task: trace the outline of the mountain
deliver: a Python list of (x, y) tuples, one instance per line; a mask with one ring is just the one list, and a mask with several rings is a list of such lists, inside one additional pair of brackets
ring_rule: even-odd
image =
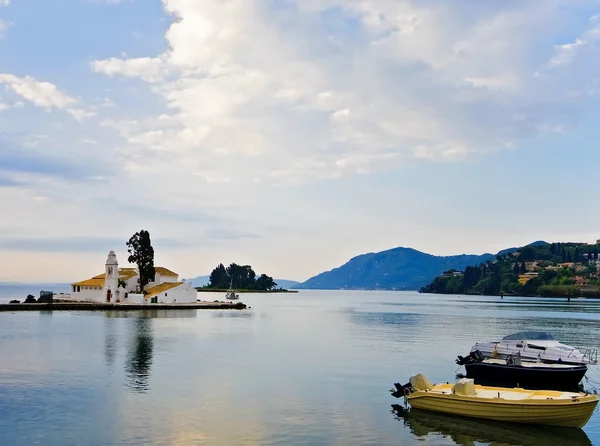
[(202, 287), (208, 284), (209, 283), (210, 275), (206, 275), (204, 276), (198, 276), (190, 279), (186, 279), (187, 282), (191, 282), (193, 287)]
[[(514, 248), (510, 248), (502, 250), (497, 253), (498, 256), (502, 256), (508, 254), (516, 252), (521, 248), (518, 247), (512, 247)], [(538, 247), (550, 245), (548, 242), (544, 241), (535, 241), (526, 246)]]
[(277, 285), (277, 288), (290, 289), (297, 287), (301, 283), (299, 282), (290, 280), (280, 279), (274, 279)]
[(424, 253), (411, 248), (400, 247), (376, 253), (363, 254), (353, 258), (343, 265), (330, 271), (319, 274), (296, 286), (297, 289), (376, 289), (417, 290), (430, 282), (443, 272), (452, 269), (463, 270), (468, 266), (477, 265), (496, 258), (495, 254), (442, 256), (436, 256)]
[(590, 244), (583, 242), (554, 243), (536, 242), (518, 249), (516, 253), (500, 251), (495, 261), (468, 267), (460, 274), (443, 274), (421, 289), (421, 293), (452, 294), (503, 295), (558, 297), (571, 296), (600, 297), (600, 281), (597, 264), (600, 248), (599, 244)]

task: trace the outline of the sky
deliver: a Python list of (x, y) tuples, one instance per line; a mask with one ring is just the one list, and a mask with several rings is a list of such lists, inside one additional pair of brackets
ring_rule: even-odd
[(257, 273), (298, 282), (341, 265), (356, 255), (404, 246), (439, 255), (492, 252), (538, 240), (595, 242), (600, 236), (598, 121), (600, 116), (600, 2), (593, 0), (506, 0), (501, 2), (457, 0), (93, 0), (0, 0), (0, 281), (78, 281), (102, 272), (108, 251), (114, 249), (122, 266), (127, 263), (126, 240), (142, 228), (151, 232), (156, 264), (175, 270), (184, 278), (207, 274), (219, 263), (250, 264)]

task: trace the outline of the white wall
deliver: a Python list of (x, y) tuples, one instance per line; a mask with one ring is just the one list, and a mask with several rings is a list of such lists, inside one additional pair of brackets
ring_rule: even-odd
[(105, 296), (103, 292), (102, 288), (98, 289), (90, 289), (90, 287), (79, 286), (80, 291), (71, 292), (71, 299), (75, 300), (90, 301), (97, 302), (101, 302), (105, 301)]
[[(189, 282), (161, 293), (157, 297), (159, 303), (195, 303), (197, 300), (197, 291)], [(71, 300), (78, 300), (96, 302), (106, 302), (106, 298), (105, 291), (101, 289), (94, 290), (81, 287), (81, 292), (71, 292)], [(121, 303), (131, 303), (142, 304), (146, 303), (151, 306), (150, 299), (145, 299), (144, 294), (128, 293), (128, 298), (124, 298), (124, 294), (121, 289), (120, 299)], [(111, 303), (116, 303), (116, 294), (114, 291), (111, 297)]]
[(169, 282), (174, 283), (178, 281), (178, 276), (176, 275), (164, 275), (156, 274), (155, 280), (157, 284), (161, 284), (167, 282)]
[(197, 292), (195, 288), (189, 283), (184, 283), (177, 287), (173, 288), (161, 293), (157, 296), (159, 303), (185, 303), (196, 302), (197, 298)]
[(125, 303), (144, 304), (145, 302), (144, 295), (142, 294), (129, 293), (127, 298), (122, 300), (123, 303)]
[(138, 283), (139, 275), (137, 275), (130, 278), (125, 281), (126, 285), (125, 287), (127, 291), (134, 292), (137, 290), (136, 289), (139, 285)]

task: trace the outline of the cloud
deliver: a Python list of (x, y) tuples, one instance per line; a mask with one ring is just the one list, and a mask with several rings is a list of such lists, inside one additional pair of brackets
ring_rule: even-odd
[(590, 18), (591, 27), (580, 36), (573, 42), (555, 46), (555, 54), (550, 60), (548, 64), (551, 67), (558, 67), (571, 64), (581, 51), (597, 42), (600, 38), (600, 29), (599, 16), (597, 15)]
[(81, 122), (86, 119), (94, 116), (97, 114), (94, 112), (88, 112), (82, 109), (77, 109), (71, 108), (66, 110), (74, 118), (79, 122)]
[[(64, 66), (76, 67), (88, 62), (89, 73), (55, 71), (51, 79), (33, 62), (19, 73), (0, 75), (2, 102), (12, 107), (0, 113), (0, 133), (14, 145), (0, 150), (2, 174), (8, 187), (0, 188), (2, 211), (23, 226), (23, 234), (64, 237), (89, 234), (128, 235), (144, 221), (153, 234), (170, 234), (194, 246), (183, 262), (191, 270), (226, 255), (258, 259), (308, 271), (364, 248), (383, 247), (401, 231), (417, 238), (425, 232), (423, 220), (409, 212), (403, 224), (400, 209), (434, 209), (445, 212), (441, 198), (466, 180), (471, 159), (510, 149), (513, 156), (569, 138), (598, 98), (596, 19), (585, 20), (590, 8), (583, 0), (480, 2), (458, 0), (451, 2), (335, 0), (223, 1), (162, 0), (165, 17), (154, 11), (143, 24), (121, 14), (114, 32), (127, 37), (139, 29), (146, 39), (105, 41), (94, 61), (78, 59)], [(130, 8), (101, 8), (106, 14), (149, 13), (144, 2), (132, 2)], [(282, 259), (278, 252), (305, 252), (307, 236), (312, 240), (310, 260)], [(46, 214), (43, 235), (30, 215)], [(16, 110), (18, 99), (28, 104), (31, 119), (23, 119), (25, 110)], [(422, 180), (428, 188), (444, 188), (426, 196), (416, 184)], [(525, 169), (532, 156), (523, 153), (516, 166)], [(457, 237), (430, 242), (440, 246), (461, 240)], [(498, 156), (498, 167), (511, 158)], [(354, 235), (368, 226), (368, 236)], [(18, 20), (23, 27), (36, 21)]]
[(21, 78), (10, 74), (0, 73), (0, 83), (6, 84), (13, 92), (40, 107), (49, 109), (52, 108), (64, 109), (76, 102), (76, 100), (59, 91), (55, 85), (48, 82), (38, 81), (29, 76)]
[(9, 6), (10, 4), (10, 0), (0, 0), (0, 6)]
[(34, 135), (29, 138), (20, 142), (0, 138), (0, 169), (7, 172), (39, 175), (41, 177), (55, 177), (67, 182), (78, 181), (93, 181), (94, 177), (108, 174), (108, 166), (104, 163), (90, 163), (87, 159), (94, 158), (92, 154), (81, 153), (80, 157), (74, 156), (52, 149), (52, 142), (47, 140), (45, 135)]
[(161, 79), (168, 74), (168, 67), (158, 58), (146, 58), (125, 59), (112, 58), (107, 60), (93, 61), (91, 65), (93, 70), (110, 76), (119, 75), (130, 77), (139, 77), (150, 82), (157, 81)]
[(20, 77), (6, 73), (0, 73), (0, 82), (6, 85), (8, 89), (39, 107), (49, 110), (54, 108), (66, 111), (74, 117), (78, 122), (95, 115), (95, 112), (88, 112), (83, 109), (73, 107), (78, 101), (59, 90), (56, 85), (43, 81), (39, 81), (30, 76)]
[[(61, 252), (106, 252), (118, 246), (123, 246), (124, 241), (116, 238), (94, 237), (6, 237), (0, 237), (0, 249), (21, 251), (54, 253)], [(153, 245), (164, 247), (174, 247), (181, 246), (181, 242), (168, 239), (161, 239), (157, 241), (153, 240)]]
[(23, 184), (11, 178), (3, 176), (4, 175), (0, 174), (0, 187), (14, 187), (22, 185)]
[[(565, 117), (543, 103), (567, 95), (560, 74), (538, 79), (532, 74), (546, 63), (535, 57), (540, 47), (553, 48), (551, 24), (558, 20), (565, 2), (551, 0), (542, 7), (535, 1), (474, 7), (468, 2), (428, 7), (419, 2), (293, 1), (280, 4), (260, 4), (244, 1), (222, 2), (211, 0), (200, 3), (164, 0), (164, 8), (174, 19), (165, 35), (169, 49), (153, 57), (104, 59), (91, 62), (93, 71), (115, 77), (137, 78), (149, 83), (153, 92), (165, 102), (167, 119), (141, 122), (132, 115), (126, 132), (120, 131), (133, 152), (152, 153), (145, 168), (137, 163), (136, 168), (151, 172), (158, 159), (162, 167), (175, 162), (159, 153), (177, 153), (178, 168), (207, 182), (226, 182), (230, 171), (246, 166), (278, 181), (315, 178), (336, 178), (347, 173), (363, 173), (405, 164), (416, 159), (440, 161), (483, 154), (540, 134), (540, 122), (563, 127)], [(538, 117), (515, 123), (515, 115), (525, 114)], [(206, 169), (207, 164), (224, 168)]]

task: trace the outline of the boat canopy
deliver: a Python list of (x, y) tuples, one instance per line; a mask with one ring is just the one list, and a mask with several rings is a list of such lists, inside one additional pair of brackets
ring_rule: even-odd
[(519, 340), (523, 341), (530, 340), (555, 340), (553, 336), (549, 333), (545, 332), (536, 332), (532, 331), (530, 332), (520, 332), (510, 335), (504, 337), (503, 340)]

